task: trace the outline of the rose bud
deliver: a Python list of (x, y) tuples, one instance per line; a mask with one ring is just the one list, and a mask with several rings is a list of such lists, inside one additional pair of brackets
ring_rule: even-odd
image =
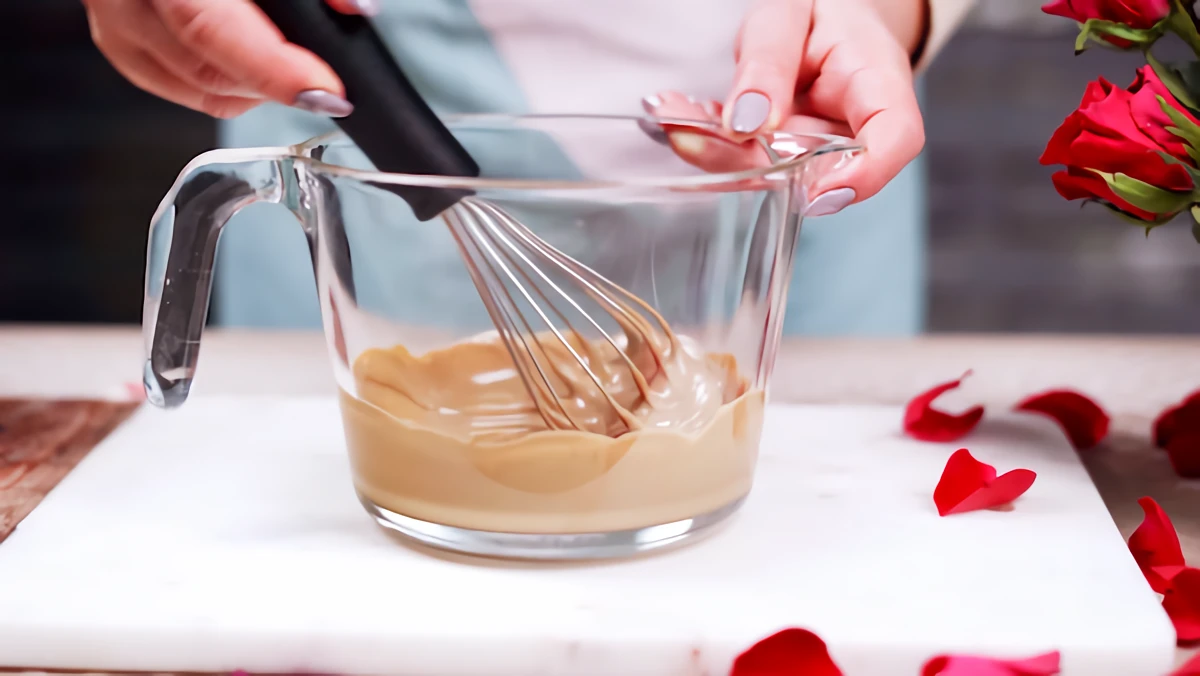
[(1118, 88), (1103, 78), (1089, 84), (1079, 108), (1070, 115), (1053, 135), (1041, 159), (1043, 165), (1064, 165), (1066, 169), (1053, 175), (1054, 186), (1068, 200), (1083, 199), (1097, 202), (1148, 227), (1165, 223), (1198, 202), (1196, 157), (1200, 156), (1200, 121), (1178, 103), (1151, 68), (1143, 67), (1128, 90)]
[(1042, 7), (1046, 13), (1071, 19), (1083, 25), (1076, 43), (1076, 52), (1083, 52), (1090, 39), (1124, 49), (1151, 44), (1164, 34), (1172, 11), (1171, 0), (1053, 0)]

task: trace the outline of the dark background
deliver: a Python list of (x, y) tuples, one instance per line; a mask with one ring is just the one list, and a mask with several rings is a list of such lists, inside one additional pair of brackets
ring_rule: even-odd
[[(1036, 162), (1053, 129), (1075, 107), (1087, 81), (1102, 73), (1123, 87), (1131, 80), (1136, 57), (1098, 49), (1073, 58), (1071, 23), (1040, 16), (1031, 0), (982, 0), (980, 8), (925, 77), (930, 205), (928, 280), (930, 331), (1171, 332), (1200, 333), (1200, 250), (1183, 221), (1158, 229), (1148, 238), (1096, 207), (1083, 210), (1058, 198), (1048, 181), (1051, 171)], [(93, 47), (79, 0), (38, 0), (34, 2), (0, 2), (0, 63), (4, 64), (0, 100), (0, 142), (7, 156), (0, 166), (0, 203), (5, 205), (0, 251), (0, 321), (131, 323), (140, 321), (146, 226), (154, 207), (188, 159), (216, 144), (214, 121), (150, 96), (127, 84)]]
[(0, 246), (0, 321), (109, 322), (140, 322), (146, 231), (153, 210), (187, 160), (215, 144), (215, 124), (209, 119), (142, 93), (117, 74), (92, 44), (83, 7), (78, 0), (38, 0), (34, 2), (0, 2), (0, 63), (3, 67), (0, 101), (0, 144), (8, 158), (0, 164), (0, 198), (5, 214)]

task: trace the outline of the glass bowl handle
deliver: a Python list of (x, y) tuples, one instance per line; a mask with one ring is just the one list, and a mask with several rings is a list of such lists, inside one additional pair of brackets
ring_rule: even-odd
[(184, 402), (190, 391), (211, 296), (213, 269), (219, 236), (227, 221), (241, 209), (255, 202), (281, 202), (284, 195), (281, 166), (286, 149), (213, 150), (196, 158), (184, 169), (155, 212), (150, 224), (143, 315), (145, 350), (143, 384), (149, 401), (158, 407), (175, 408)]

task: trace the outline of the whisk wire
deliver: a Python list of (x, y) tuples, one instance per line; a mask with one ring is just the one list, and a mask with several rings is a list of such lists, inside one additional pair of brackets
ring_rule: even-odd
[[(489, 209), (471, 199), (462, 203), (477, 216), (472, 225), (482, 229), (489, 239), (483, 243), (489, 255), (488, 265), (494, 270), (497, 264), (505, 276), (571, 358), (567, 360), (557, 358), (543, 345), (520, 312), (515, 313), (520, 316), (538, 352), (567, 387), (577, 380), (565, 371), (568, 364), (582, 371), (627, 429), (635, 429), (640, 426), (637, 418), (613, 397), (593, 368), (592, 364), (604, 365), (585, 340), (578, 340), (578, 347), (564, 335), (533, 296), (536, 294), (564, 324), (571, 335), (580, 339), (582, 335), (556, 303), (551, 302), (529, 272), (535, 274), (561, 298), (603, 334), (603, 328), (576, 301), (547, 275), (508, 235), (515, 221), (494, 207)], [(637, 381), (644, 382), (634, 365), (620, 348), (610, 339), (615, 351), (625, 362)], [(530, 354), (541, 373), (545, 372), (531, 350)], [(556, 394), (556, 407), (563, 408), (562, 404)], [(587, 353), (587, 358), (580, 354), (581, 350)], [(528, 347), (528, 341), (523, 338), (522, 342)]]
[[(480, 244), (481, 238), (470, 221), (462, 219), (456, 208), (443, 213), (443, 217), (468, 262), (467, 269), (488, 313), (511, 357), (523, 383), (531, 389), (530, 394), (538, 405), (539, 412), (550, 428), (574, 428), (578, 427), (555, 392), (550, 378), (532, 355), (533, 348), (526, 339), (525, 334), (515, 329), (517, 322), (524, 323), (528, 332), (533, 333), (522, 314), (515, 309), (492, 262), (482, 251)], [(553, 402), (556, 411), (548, 411), (544, 405), (546, 401)], [(492, 272), (490, 276), (482, 274), (481, 263)]]
[[(654, 374), (663, 371), (665, 358), (662, 350), (675, 350), (676, 338), (660, 314), (638, 297), (555, 248), (497, 206), (474, 198), (465, 198), (443, 216), (468, 263), (468, 271), (526, 387), (548, 427), (559, 429), (589, 429), (574, 416), (563, 400), (580, 380), (567, 370), (581, 371), (615, 413), (626, 431), (641, 427), (638, 417), (614, 398), (596, 369), (608, 377), (614, 375), (605, 359), (567, 316), (574, 313), (601, 336), (630, 375), (643, 402), (651, 401), (652, 390), (645, 373), (629, 354), (634, 350), (652, 355)], [(558, 270), (615, 321), (624, 334), (624, 345), (582, 306), (576, 294), (569, 292), (547, 272)], [(518, 299), (523, 300), (547, 331), (535, 331), (527, 313), (518, 308)], [(636, 307), (654, 319), (668, 339), (661, 347), (650, 322)], [(551, 350), (543, 341), (547, 332), (562, 350)], [(553, 376), (567, 391), (560, 395)], [(553, 356), (564, 350), (570, 359)], [(555, 323), (556, 317), (568, 335)]]
[[(483, 204), (484, 208), (489, 209), (529, 246), (542, 254), (581, 285), (589, 297), (607, 307), (626, 321), (618, 321), (628, 338), (631, 327), (646, 343), (651, 344), (652, 338), (644, 317), (630, 309), (629, 305), (619, 302), (597, 287), (597, 283), (606, 287), (610, 292), (623, 297), (649, 314), (659, 325), (663, 334), (671, 341), (667, 348), (668, 352), (675, 348), (674, 335), (661, 315), (644, 301), (587, 266), (567, 256), (544, 241), (523, 224), (515, 220), (493, 205)], [(628, 360), (624, 350), (628, 345), (620, 346), (587, 314), (583, 313), (593, 325), (597, 327), (608, 343)], [(648, 386), (632, 363), (628, 363), (638, 380), (643, 395), (648, 394)], [(662, 356), (658, 350), (650, 350), (656, 360), (656, 367), (662, 369)], [(577, 303), (571, 303), (582, 312)], [(570, 295), (562, 294), (569, 299)]]
[[(505, 231), (513, 232), (527, 242), (525, 234), (520, 231), (524, 226), (494, 206), (485, 204), (473, 206), (489, 213), (494, 219), (483, 219), (495, 237), (503, 243), (513, 255), (520, 258), (527, 266), (516, 268), (553, 311), (575, 336), (581, 335), (555, 303), (551, 302), (531, 278), (527, 270), (531, 270), (562, 299), (578, 312), (580, 316), (598, 332), (620, 357), (634, 374), (642, 396), (648, 396), (648, 386), (637, 372), (636, 367), (625, 353), (623, 348), (594, 317), (586, 311), (574, 297), (565, 291), (539, 266), (530, 259), (508, 235)], [(587, 369), (596, 386), (603, 391), (603, 385), (591, 370)], [(545, 242), (530, 243), (538, 251)], [(580, 364), (589, 364), (595, 361), (593, 354), (588, 355), (594, 358)], [(554, 330), (556, 337), (565, 342), (561, 334)], [(587, 346), (587, 342), (582, 342), (582, 346)], [(539, 314), (543, 313), (535, 307)]]

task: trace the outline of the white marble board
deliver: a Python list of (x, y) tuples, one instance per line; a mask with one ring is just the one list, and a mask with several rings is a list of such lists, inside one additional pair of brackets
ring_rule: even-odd
[(1058, 648), (1066, 675), (1092, 676), (1166, 673), (1173, 661), (1173, 629), (1134, 563), (1085, 470), (1055, 424), (1035, 415), (993, 414), (961, 444), (1002, 472), (1019, 465), (1039, 472), (1035, 485), (1011, 510), (938, 518), (930, 496), (946, 459), (959, 444), (925, 444), (902, 438), (899, 409), (870, 407), (771, 407), (756, 488), (741, 513), (717, 534), (695, 545), (640, 559), (602, 564), (521, 564), (439, 555), (400, 544), (376, 527), (361, 509), (351, 489), (334, 399), (196, 397), (177, 412), (144, 409), (88, 456), (0, 548), (0, 666), (103, 670), (373, 673), (469, 676), (473, 674), (726, 674), (736, 653), (780, 628), (797, 625), (819, 632), (848, 676), (915, 675), (926, 658), (946, 651), (1022, 657)]

